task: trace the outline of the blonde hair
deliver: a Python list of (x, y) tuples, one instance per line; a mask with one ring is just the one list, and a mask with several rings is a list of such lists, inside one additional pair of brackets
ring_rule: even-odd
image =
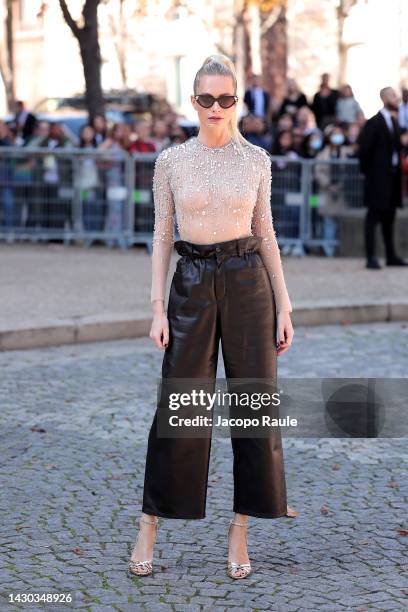
[[(227, 76), (231, 78), (233, 82), (234, 92), (235, 96), (237, 93), (237, 80), (235, 68), (233, 63), (226, 55), (220, 54), (214, 54), (207, 57), (200, 68), (195, 75), (193, 87), (194, 95), (197, 95), (200, 80), (203, 75), (216, 75)], [(252, 147), (255, 147), (240, 132), (238, 127), (237, 108), (237, 104), (235, 104), (234, 111), (229, 124), (229, 128), (231, 136), (242, 152), (242, 144), (246, 144)]]

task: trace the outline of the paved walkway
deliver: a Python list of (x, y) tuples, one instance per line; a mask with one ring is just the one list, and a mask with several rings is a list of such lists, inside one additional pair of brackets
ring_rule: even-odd
[[(282, 612), (341, 611), (365, 612), (369, 610), (406, 611), (408, 607), (406, 534), (407, 525), (407, 441), (400, 439), (284, 439), (285, 464), (290, 505), (299, 511), (299, 517), (273, 520), (250, 519), (249, 548), (254, 571), (248, 580), (233, 582), (226, 575), (226, 534), (232, 500), (231, 451), (229, 440), (217, 438), (213, 441), (206, 520), (200, 521), (161, 521), (155, 555), (156, 574), (142, 579), (127, 577), (125, 567), (137, 531), (134, 525), (140, 511), (147, 432), (150, 425), (162, 355), (147, 338), (0, 353), (0, 383), (2, 468), (0, 478), (2, 524), (0, 530), (1, 611), (20, 610), (157, 611), (269, 610)], [(408, 327), (402, 322), (369, 325), (298, 328), (292, 349), (279, 358), (280, 376), (407, 377)], [(99, 265), (100, 276), (107, 283), (98, 287), (102, 305), (110, 282), (121, 285), (111, 272), (121, 269), (126, 279), (137, 258), (133, 255), (109, 255), (110, 266), (102, 253)], [(61, 605), (8, 605), (8, 593), (72, 593), (75, 602)], [(90, 274), (74, 264), (76, 255), (73, 251), (71, 268), (60, 285), (75, 288), (77, 277)], [(57, 287), (57, 261), (50, 271), (45, 258), (35, 277), (50, 276)], [(71, 309), (76, 304), (71, 294), (67, 301)], [(24, 277), (29, 280), (34, 264)], [(134, 296), (134, 288), (123, 291)]]
[[(146, 335), (150, 326), (151, 315), (150, 302), (150, 257), (143, 248), (135, 248), (125, 252), (95, 246), (88, 250), (78, 246), (65, 247), (58, 244), (34, 245), (24, 243), (16, 245), (0, 244), (0, 282), (2, 297), (0, 304), (0, 349), (24, 348), (69, 342), (110, 339)], [(365, 270), (363, 259), (313, 257), (304, 258), (284, 257), (283, 262), (286, 280), (294, 309), (293, 319), (295, 324), (312, 324), (350, 322), (361, 322), (408, 319), (408, 269), (386, 268), (379, 271)], [(168, 279), (169, 285), (178, 255), (174, 252)]]

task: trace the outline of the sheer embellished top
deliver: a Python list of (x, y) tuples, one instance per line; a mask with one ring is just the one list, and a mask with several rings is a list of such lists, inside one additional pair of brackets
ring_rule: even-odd
[(233, 139), (220, 148), (208, 147), (200, 142), (196, 136), (183, 143), (165, 149), (156, 157), (153, 180), (153, 189), (155, 216), (153, 238), (151, 301), (165, 298), (166, 284), (171, 255), (175, 238), (174, 230), (175, 222), (181, 239), (200, 244), (208, 244), (253, 235), (263, 237), (260, 253), (268, 273), (274, 294), (277, 312), (284, 311), (293, 312), (285, 283), (279, 249), (274, 228), (271, 207), (271, 162), (268, 153), (260, 147), (243, 142), (241, 146)]

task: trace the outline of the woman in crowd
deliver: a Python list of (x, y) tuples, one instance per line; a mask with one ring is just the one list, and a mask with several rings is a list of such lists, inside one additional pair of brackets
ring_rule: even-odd
[(303, 92), (301, 92), (295, 79), (287, 79), (287, 92), (285, 97), (279, 110), (279, 117), (287, 113), (295, 118), (297, 112), (300, 108), (304, 106), (308, 106), (307, 98)]
[(169, 146), (170, 146), (171, 142), (169, 135), (169, 129), (167, 123), (163, 120), (158, 118), (153, 121), (151, 133), (151, 140), (153, 143), (157, 152), (160, 152)]
[(272, 154), (278, 156), (284, 156), (290, 159), (298, 159), (299, 156), (295, 149), (294, 145), (294, 141), (293, 134), (290, 130), (284, 130), (278, 134), (277, 140), (275, 142), (272, 147)]
[[(288, 194), (299, 190), (300, 186), (301, 166), (297, 163), (292, 163), (299, 159), (299, 153), (296, 151), (294, 142), (293, 131), (287, 130), (280, 132), (272, 148), (272, 154), (282, 158), (274, 160), (274, 167), (279, 170), (275, 176), (273, 193), (274, 221), (278, 232), (283, 229), (287, 238), (292, 238), (299, 235), (300, 210), (298, 206), (292, 206), (288, 205)], [(287, 255), (293, 251), (293, 245), (285, 244), (282, 248), (282, 254)]]
[(135, 138), (128, 148), (129, 153), (152, 153), (156, 152), (156, 145), (154, 139), (151, 138), (151, 123), (149, 120), (142, 118), (136, 120), (134, 124), (134, 128)]
[[(103, 232), (104, 210), (103, 202), (99, 192), (100, 186), (98, 163), (98, 158), (91, 153), (96, 150), (97, 146), (95, 130), (91, 125), (85, 125), (81, 128), (80, 135), (80, 149), (85, 153), (89, 151), (88, 155), (85, 154), (78, 157), (78, 162), (76, 180), (76, 187), (79, 191), (79, 195), (82, 205), (83, 225), (85, 232)], [(85, 243), (88, 247), (92, 242), (92, 236), (89, 235), (85, 237)]]
[(324, 143), (323, 138), (322, 132), (320, 130), (316, 129), (305, 137), (303, 144), (302, 151), (302, 157), (310, 159), (315, 158), (319, 152), (322, 148)]
[(108, 133), (107, 122), (105, 116), (101, 114), (96, 114), (91, 121), (91, 125), (95, 132), (95, 140), (98, 147), (106, 138)]
[(324, 147), (316, 156), (315, 174), (320, 191), (320, 195), (319, 199), (320, 203), (319, 212), (323, 217), (323, 240), (324, 238), (323, 250), (327, 256), (333, 256), (335, 249), (335, 241), (337, 237), (337, 224), (336, 216), (342, 213), (346, 209), (345, 189), (345, 182), (349, 168), (347, 165), (339, 163), (328, 163), (347, 159), (351, 156), (353, 152), (350, 146), (346, 144), (345, 137), (342, 128), (336, 125), (328, 125), (325, 130), (326, 143)]
[[(51, 152), (42, 158), (43, 170), (42, 196), (43, 208), (42, 216), (43, 226), (57, 230), (64, 230), (66, 225), (71, 225), (71, 200), (64, 195), (63, 187), (72, 185), (72, 164), (69, 156), (64, 156), (52, 154), (55, 150), (71, 147), (72, 143), (65, 133), (64, 127), (60, 122), (50, 123), (48, 134), (36, 145), (47, 149)], [(60, 238), (56, 235), (57, 240)]]
[(365, 119), (364, 114), (357, 100), (355, 99), (353, 91), (350, 85), (344, 85), (340, 90), (336, 105), (336, 121), (345, 127), (348, 125), (356, 123), (359, 125), (363, 124)]
[(107, 213), (105, 221), (104, 230), (107, 234), (106, 239), (106, 244), (110, 248), (115, 244), (124, 247), (122, 233), (124, 226), (124, 205), (127, 195), (127, 190), (125, 184), (125, 158), (123, 153), (127, 151), (129, 144), (129, 131), (123, 123), (116, 123), (113, 126), (109, 135), (98, 147), (98, 151), (105, 151), (109, 154), (109, 158), (103, 161), (103, 166), (105, 170), (105, 174), (107, 202)]
[(295, 125), (302, 130), (305, 137), (315, 129), (316, 129), (315, 119), (313, 114), (309, 107), (303, 105), (297, 112), (295, 121)]

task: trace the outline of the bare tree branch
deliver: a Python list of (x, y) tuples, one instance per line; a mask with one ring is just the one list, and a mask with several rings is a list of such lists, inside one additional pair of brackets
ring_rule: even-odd
[(59, 0), (60, 7), (65, 21), (70, 28), (74, 36), (78, 42), (84, 73), (86, 102), (90, 117), (93, 118), (97, 113), (104, 114), (104, 100), (101, 81), (101, 65), (102, 61), (101, 57), (98, 32), (98, 7), (101, 0), (86, 0), (82, 10), (83, 24), (81, 28), (72, 17), (67, 6), (66, 0)]
[[(75, 36), (78, 38), (80, 34), (80, 29), (76, 22), (72, 17), (69, 10), (65, 0), (59, 0), (59, 3), (65, 20), (68, 25)], [(85, 11), (85, 6), (84, 9)]]

